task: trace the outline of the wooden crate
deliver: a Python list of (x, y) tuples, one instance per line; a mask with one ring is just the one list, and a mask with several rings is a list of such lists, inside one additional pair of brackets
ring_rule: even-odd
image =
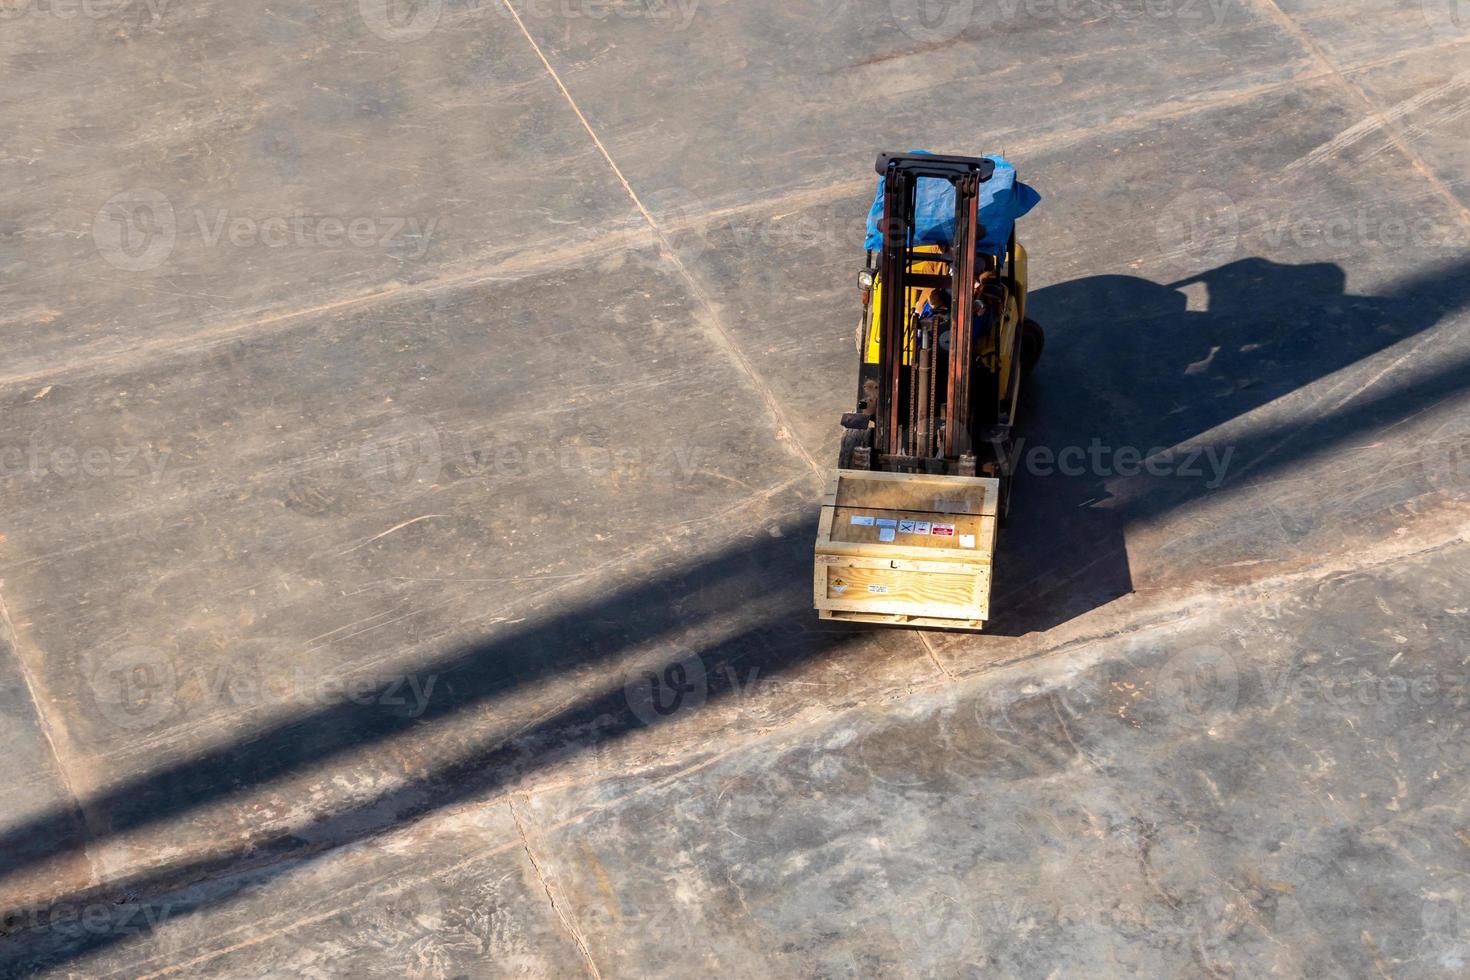
[(992, 561), (997, 527), (998, 479), (840, 470), (824, 499), (815, 551), (814, 601), (822, 619), (980, 630), (988, 617)]

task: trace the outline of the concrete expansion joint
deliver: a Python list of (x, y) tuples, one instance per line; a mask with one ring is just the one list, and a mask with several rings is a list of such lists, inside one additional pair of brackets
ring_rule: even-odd
[[(58, 748), (55, 726), (46, 709), (47, 700), (39, 696), (33, 671), (22, 654), (20, 639), (2, 592), (0, 594), (0, 642), (9, 647), (52, 761), (57, 776), (70, 802), (79, 824), (89, 843), (91, 838), (92, 819), (76, 789), (74, 780), (62, 752)], [(86, 862), (92, 880), (96, 882), (98, 875), (89, 848), (84, 848)]]
[(924, 649), (926, 654), (937, 670), (947, 681), (952, 682), (956, 679), (954, 674), (946, 667), (938, 655), (929, 636), (921, 630), (918, 634), (919, 640)]
[(1386, 135), (1390, 141), (1407, 159), (1416, 172), (1447, 202), (1463, 224), (1470, 228), (1470, 210), (1439, 177), (1410, 143), (1397, 124), (1362, 88), (1351, 81), (1340, 67), (1331, 60), (1318, 42), (1314, 39), (1282, 9), (1278, 0), (1253, 0), (1256, 4), (1302, 47), (1313, 60), (1356, 101), (1368, 110), (1369, 116)]
[[(116, 371), (120, 359), (195, 353), (248, 332), (258, 334), (262, 328), (282, 328), (304, 318), (498, 281), (512, 281), (565, 268), (593, 255), (647, 247), (647, 234), (614, 229), (564, 249), (538, 250), (534, 257), (522, 255), (446, 271), (432, 279), (411, 285), (395, 283), (352, 295), (331, 297), (299, 307), (272, 311), (242, 311), (236, 319), (183, 337), (170, 337), (165, 329), (158, 338), (123, 352), (100, 351), (90, 356), (72, 354), (63, 370), (52, 366), (0, 376), (0, 385), (21, 386), (103, 367)], [(1203, 111), (1248, 101), (1284, 89), (1334, 78), (1379, 119), (1384, 116), (1346, 76), (1406, 58), (1465, 46), (1470, 41), (1456, 40), (1425, 46), (1339, 68), (1318, 52), (1314, 58), (1319, 68), (1281, 80), (1123, 116), (1099, 125), (1034, 136), (1009, 137), (1008, 149), (1015, 155), (1029, 155), (1074, 145), (1109, 132), (1133, 132)], [(666, 235), (694, 225), (765, 210), (788, 211), (862, 194), (871, 184), (865, 177), (861, 180), (829, 179), (818, 186), (695, 213), (681, 214), (661, 226), (645, 211), (640, 217), (657, 233), (661, 253), (677, 262)], [(1410, 160), (1442, 196), (1450, 192), (1416, 156)], [(1470, 211), (1449, 196), (1460, 219), (1470, 225)], [(1285, 17), (1269, 0), (1258, 0), (1277, 21)], [(1304, 46), (1311, 44), (1293, 23), (1285, 25)], [(1411, 152), (1391, 133), (1402, 152)], [(575, 107), (568, 92), (563, 95)]]

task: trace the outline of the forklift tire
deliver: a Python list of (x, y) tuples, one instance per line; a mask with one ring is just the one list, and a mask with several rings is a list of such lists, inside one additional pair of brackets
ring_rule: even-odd
[(1045, 342), (1044, 332), (1041, 326), (1035, 320), (1027, 319), (1023, 322), (1020, 354), (1022, 377), (1029, 377), (1039, 361), (1043, 351)]
[(854, 450), (868, 445), (869, 430), (849, 429), (844, 428), (838, 462), (838, 469), (851, 469)]

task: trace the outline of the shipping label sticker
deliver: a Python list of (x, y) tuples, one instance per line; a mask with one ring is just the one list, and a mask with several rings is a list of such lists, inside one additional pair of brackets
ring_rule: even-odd
[(867, 588), (868, 593), (880, 594), (885, 594), (889, 592), (889, 586), (880, 584), (869, 584)]
[(889, 518), (878, 518), (876, 523), (879, 528), (896, 528), (898, 523), (897, 520)]
[(865, 526), (873, 526), (875, 522), (875, 518), (870, 515), (852, 515), (850, 522), (852, 525)]
[(972, 534), (962, 534), (958, 536), (962, 548), (973, 549), (976, 547), (976, 537)]
[(955, 525), (951, 524), (946, 524), (934, 523), (931, 527), (931, 535), (938, 536), (953, 537), (955, 534)]
[(892, 527), (884, 527), (879, 530), (879, 538), (880, 542), (891, 542), (895, 540), (895, 529)]
[(927, 535), (930, 533), (931, 525), (929, 521), (914, 521), (914, 529), (912, 533), (920, 535)]

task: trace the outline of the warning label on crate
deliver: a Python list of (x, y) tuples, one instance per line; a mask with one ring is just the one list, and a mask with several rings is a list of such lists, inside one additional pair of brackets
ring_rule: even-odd
[(911, 534), (916, 533), (915, 528), (916, 522), (912, 520), (899, 520), (898, 529), (899, 533)]
[(915, 521), (913, 534), (926, 535), (930, 534), (931, 525), (929, 521)]
[(869, 584), (867, 588), (868, 593), (885, 594), (889, 592), (889, 586), (881, 584)]
[(935, 536), (953, 537), (955, 534), (955, 524), (947, 524), (933, 523), (930, 533)]
[(851, 525), (868, 526), (872, 526), (876, 523), (873, 515), (853, 515), (850, 520)]
[(962, 548), (972, 549), (976, 547), (976, 537), (972, 534), (960, 534), (959, 541)]

